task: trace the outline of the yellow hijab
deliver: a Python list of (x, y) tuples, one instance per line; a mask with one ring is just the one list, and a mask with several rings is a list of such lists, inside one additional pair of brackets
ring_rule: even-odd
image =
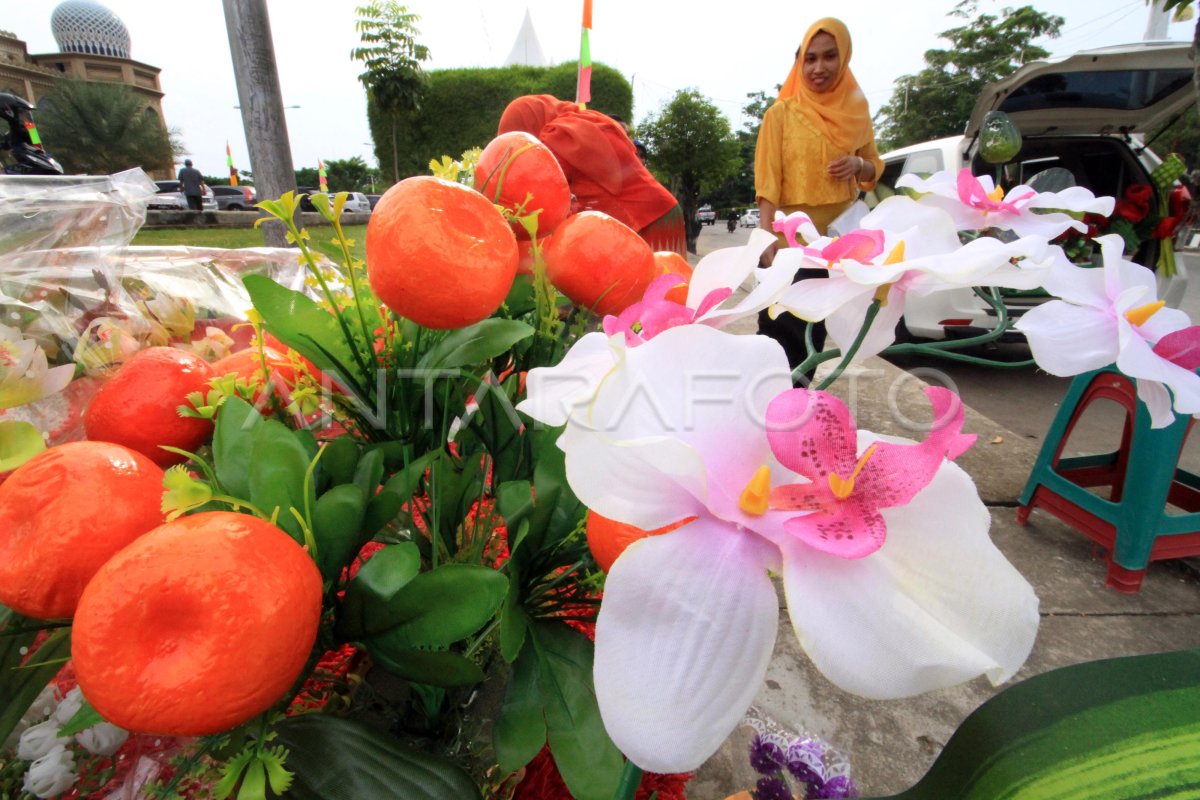
[[(777, 98), (781, 101), (794, 96), (799, 101), (792, 105), (802, 116), (836, 148), (850, 154), (873, 140), (873, 130), (867, 101), (849, 68), (852, 47), (849, 33), (844, 23), (834, 18), (823, 18), (812, 24), (804, 36), (798, 55)], [(803, 60), (813, 38), (819, 31), (833, 35), (841, 58), (839, 72), (826, 92), (815, 92), (805, 83), (802, 73)]]

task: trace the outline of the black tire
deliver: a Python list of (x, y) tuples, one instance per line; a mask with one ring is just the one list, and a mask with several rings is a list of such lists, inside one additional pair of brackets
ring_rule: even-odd
[(231, 204), (226, 207), (226, 210), (235, 211), (241, 211), (245, 210), (245, 206), (238, 204)]

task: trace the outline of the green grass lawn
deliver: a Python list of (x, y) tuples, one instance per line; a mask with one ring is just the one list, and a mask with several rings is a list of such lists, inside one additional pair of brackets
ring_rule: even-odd
[[(250, 228), (198, 228), (141, 230), (131, 242), (137, 246), (181, 246), (234, 248), (244, 248), (265, 246), (261, 230)], [(353, 253), (356, 258), (365, 259), (366, 225), (345, 226), (346, 236), (354, 242)], [(319, 246), (330, 241), (333, 229), (327, 226), (309, 228), (311, 241)]]

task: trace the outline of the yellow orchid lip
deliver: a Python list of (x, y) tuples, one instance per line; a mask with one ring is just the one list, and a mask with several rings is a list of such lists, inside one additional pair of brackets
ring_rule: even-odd
[(1146, 323), (1155, 314), (1165, 306), (1165, 301), (1160, 300), (1127, 310), (1124, 315), (1128, 322), (1135, 326), (1140, 326)]
[(852, 494), (856, 479), (877, 447), (877, 443), (871, 445), (858, 460), (849, 478), (843, 478), (835, 473), (831, 472), (828, 477), (830, 488), (837, 500), (845, 500)]
[(761, 516), (767, 511), (770, 491), (770, 469), (764, 465), (759, 467), (739, 497), (739, 508), (747, 514), (754, 516)]
[(1005, 193), (1003, 187), (997, 186), (993, 191), (987, 194), (988, 199), (998, 203), (1004, 199)]

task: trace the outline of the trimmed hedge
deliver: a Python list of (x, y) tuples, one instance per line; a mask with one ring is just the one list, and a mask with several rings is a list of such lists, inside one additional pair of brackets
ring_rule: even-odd
[[(430, 84), (419, 112), (400, 115), (397, 127), (398, 168), (401, 178), (428, 173), (428, 161), (446, 155), (457, 158), (467, 149), (483, 146), (494, 137), (502, 111), (515, 98), (529, 94), (550, 94), (561, 99), (573, 99), (576, 91), (577, 62), (570, 62), (551, 67), (512, 66), (508, 67), (437, 70), (429, 72)], [(631, 121), (632, 115), (632, 86), (619, 71), (601, 64), (593, 64), (592, 100), (587, 107)], [(368, 117), (382, 176), (388, 182), (393, 176), (390, 120), (377, 112), (373, 103), (368, 102)]]

